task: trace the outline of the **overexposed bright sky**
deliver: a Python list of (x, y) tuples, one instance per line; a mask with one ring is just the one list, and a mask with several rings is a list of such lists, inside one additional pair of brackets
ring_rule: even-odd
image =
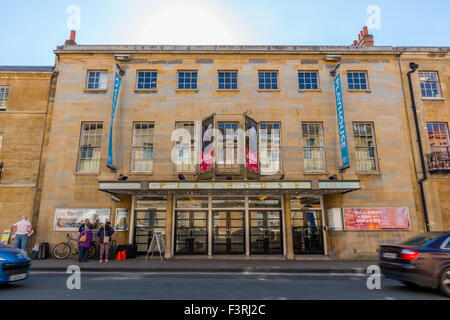
[(0, 65), (53, 65), (54, 57), (52, 51), (69, 37), (68, 22), (73, 22), (74, 11), (67, 11), (72, 5), (79, 9), (79, 29), (76, 25), (78, 44), (169, 44), (192, 45), (198, 44), (275, 45), (350, 45), (362, 28), (374, 14), (369, 9), (375, 6), (379, 9), (379, 25), (369, 26), (369, 31), (375, 35), (375, 45), (410, 46), (450, 46), (450, 0), (341, 0), (226, 0), (27, 0), (2, 2), (0, 25), (2, 36), (0, 43)]

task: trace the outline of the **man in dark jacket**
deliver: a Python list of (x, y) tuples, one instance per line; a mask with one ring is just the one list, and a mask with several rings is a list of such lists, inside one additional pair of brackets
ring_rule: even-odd
[(84, 223), (80, 225), (82, 226), (79, 227), (79, 231), (80, 233), (87, 228), (85, 227), (90, 224), (90, 222), (88, 218), (86, 218), (85, 220), (84, 218)]

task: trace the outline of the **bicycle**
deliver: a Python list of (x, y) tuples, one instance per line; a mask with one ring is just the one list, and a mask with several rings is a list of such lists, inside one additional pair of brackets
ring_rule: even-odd
[[(79, 251), (77, 246), (76, 246), (71, 242), (73, 241), (77, 241), (77, 239), (73, 238), (71, 238), (69, 233), (67, 234), (66, 235), (67, 240), (66, 242), (62, 242), (56, 245), (53, 250), (53, 255), (58, 259), (65, 259), (71, 254), (78, 254)], [(97, 247), (92, 241), (91, 244), (89, 248), (88, 257), (90, 259), (94, 258), (96, 255), (97, 251)]]

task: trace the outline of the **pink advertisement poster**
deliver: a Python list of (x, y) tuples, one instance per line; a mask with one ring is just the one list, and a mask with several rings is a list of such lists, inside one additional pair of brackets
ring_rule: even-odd
[(344, 224), (345, 230), (410, 230), (410, 221), (409, 210), (406, 206), (400, 208), (344, 208), (343, 212), (344, 216)]
[(201, 160), (199, 168), (199, 172), (203, 172), (214, 169), (214, 128), (214, 115), (202, 121), (202, 141)]
[(252, 170), (250, 171), (258, 172), (258, 143), (257, 126), (257, 122), (250, 118), (251, 117), (245, 116), (245, 125), (246, 137), (245, 141), (246, 161), (246, 165), (247, 169)]

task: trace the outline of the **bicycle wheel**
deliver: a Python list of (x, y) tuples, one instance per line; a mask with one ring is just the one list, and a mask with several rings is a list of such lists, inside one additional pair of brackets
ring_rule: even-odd
[(98, 250), (96, 245), (91, 245), (89, 248), (88, 254), (88, 258), (91, 259), (95, 257), (97, 252), (97, 250)]
[(60, 243), (56, 245), (53, 250), (53, 255), (58, 259), (64, 259), (68, 257), (70, 255), (71, 251), (71, 247), (66, 243)]

